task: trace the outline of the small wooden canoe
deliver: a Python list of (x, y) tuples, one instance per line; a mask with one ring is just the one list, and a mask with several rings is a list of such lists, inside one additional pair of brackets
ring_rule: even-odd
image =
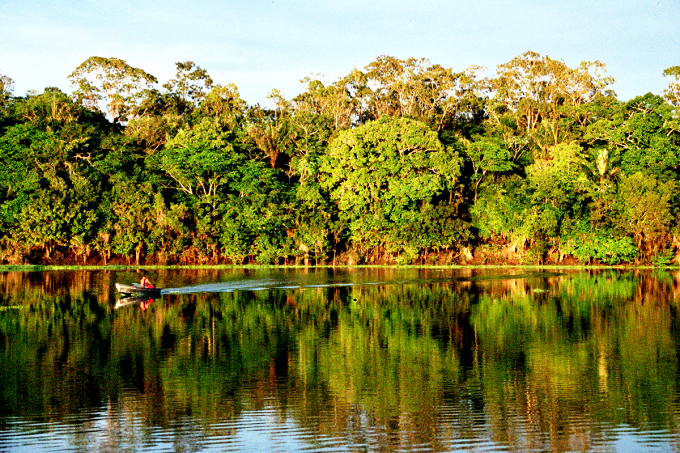
[(132, 295), (144, 297), (147, 296), (150, 298), (155, 296), (156, 297), (160, 296), (161, 288), (149, 288), (143, 287), (138, 284), (129, 284), (115, 283), (116, 289), (119, 293)]

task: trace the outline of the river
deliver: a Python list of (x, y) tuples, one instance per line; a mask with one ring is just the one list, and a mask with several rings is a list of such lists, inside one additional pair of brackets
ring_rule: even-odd
[(403, 268), (209, 269), (149, 269), (144, 272), (163, 291), (159, 299), (120, 301), (113, 284), (139, 281), (142, 274), (134, 270), (18, 271), (0, 273), (0, 452), (67, 451), (79, 452), (366, 451), (680, 451), (680, 271)]

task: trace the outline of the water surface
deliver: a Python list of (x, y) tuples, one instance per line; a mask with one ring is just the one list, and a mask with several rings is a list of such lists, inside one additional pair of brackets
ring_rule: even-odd
[(116, 309), (114, 283), (138, 281), (141, 275), (131, 271), (8, 272), (0, 275), (0, 452), (55, 451), (680, 451), (678, 298), (680, 294), (680, 274), (671, 272), (595, 271), (548, 272), (522, 269), (320, 269), (157, 270), (147, 272), (152, 281), (165, 290), (158, 300), (128, 302)]

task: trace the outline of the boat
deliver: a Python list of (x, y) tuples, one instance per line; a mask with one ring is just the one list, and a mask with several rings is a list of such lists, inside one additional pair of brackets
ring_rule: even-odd
[(134, 295), (138, 295), (143, 297), (147, 297), (160, 296), (161, 288), (151, 288), (143, 287), (136, 283), (128, 284), (116, 283), (115, 286), (117, 291), (122, 294)]

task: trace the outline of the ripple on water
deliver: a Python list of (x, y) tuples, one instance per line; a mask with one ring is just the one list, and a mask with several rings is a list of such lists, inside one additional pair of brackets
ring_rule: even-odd
[[(458, 404), (442, 406), (437, 409), (434, 424), (436, 432), (430, 439), (418, 439), (408, 425), (400, 427), (399, 432), (392, 432), (357, 405), (347, 405), (343, 410), (354, 413), (354, 422), (338, 429), (319, 429), (320, 425), (338, 427), (334, 414), (328, 411), (315, 414), (306, 420), (307, 426), (302, 426), (298, 418), (286, 415), (286, 409), (275, 407), (244, 411), (235, 419), (208, 423), (204, 420), (188, 417), (177, 419), (168, 426), (148, 426), (140, 415), (115, 405), (63, 419), (59, 422), (40, 422), (13, 417), (5, 420), (0, 435), (0, 452), (117, 451), (190, 451), (213, 452), (231, 451), (312, 452), (375, 451), (548, 451), (634, 451), (657, 452), (670, 451), (677, 435), (668, 430), (641, 429), (625, 424), (594, 425), (588, 414), (570, 417), (564, 444), (553, 445), (548, 434), (537, 432), (521, 414), (507, 414), (505, 433), (512, 433), (511, 439), (499, 440), (492, 423), (484, 412), (471, 410), (463, 400)], [(417, 414), (408, 414), (408, 419), (417, 420)]]
[(602, 435), (593, 441), (592, 450), (598, 450), (607, 449), (622, 452), (634, 452), (638, 451), (651, 452), (661, 452), (678, 451), (672, 446), (677, 445), (677, 434), (668, 430), (650, 430), (638, 428), (625, 424), (614, 425), (608, 424), (602, 424), (600, 427)]
[(303, 428), (292, 418), (283, 417), (279, 409), (268, 408), (260, 410), (243, 412), (236, 420), (219, 422), (210, 425), (204, 446), (207, 449), (217, 451), (261, 451), (265, 450), (278, 451), (348, 451), (342, 444), (344, 440), (314, 433), (308, 428)]
[(74, 447), (70, 444), (69, 440), (73, 435), (75, 431), (74, 427), (68, 424), (47, 422), (39, 422), (12, 417), (6, 420), (2, 430), (0, 430), (0, 451), (15, 452), (26, 452), (33, 451), (48, 452), (73, 451)]

